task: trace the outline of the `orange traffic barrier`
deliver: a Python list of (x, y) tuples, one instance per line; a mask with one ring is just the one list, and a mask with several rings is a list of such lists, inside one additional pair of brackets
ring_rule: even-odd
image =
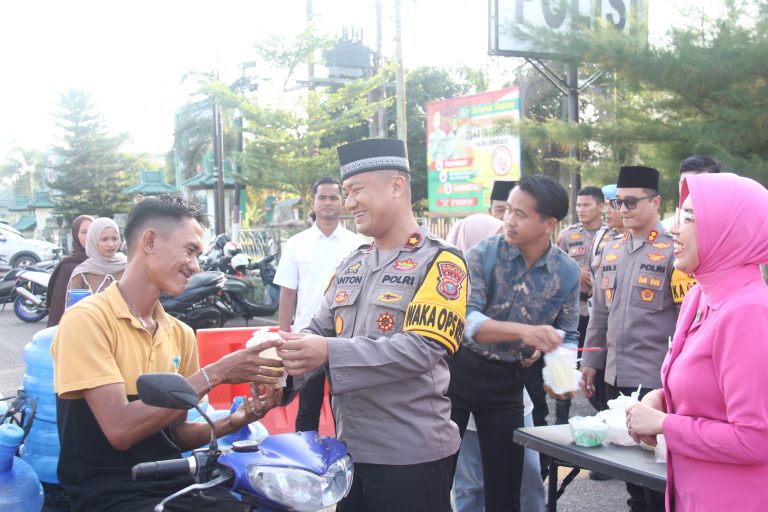
[[(201, 367), (214, 362), (228, 354), (244, 348), (245, 344), (257, 329), (264, 329), (268, 327), (239, 327), (235, 328), (201, 329), (197, 331), (198, 354)], [(271, 434), (275, 434), (295, 431), (295, 421), (298, 410), (299, 397), (285, 407), (277, 407), (270, 411), (261, 421)], [(209, 402), (216, 410), (228, 410), (236, 396), (249, 395), (248, 384), (222, 384), (213, 389), (208, 395)], [(319, 434), (329, 436), (335, 436), (335, 429), (328, 394), (327, 382), (320, 417)]]

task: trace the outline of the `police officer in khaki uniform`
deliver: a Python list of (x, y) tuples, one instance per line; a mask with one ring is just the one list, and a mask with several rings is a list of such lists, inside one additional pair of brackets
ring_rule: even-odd
[(356, 467), (351, 493), (336, 507), (337, 512), (396, 511), (422, 511), (449, 512), (453, 455), (458, 451), (460, 440), (457, 425), (451, 421), (451, 402), (446, 396), (450, 378), (445, 356), (455, 353), (463, 336), (469, 280), (466, 266), (459, 251), (417, 225), (411, 209), (410, 176), (405, 144), (399, 140), (369, 139), (338, 147), (346, 206), (354, 218), (358, 232), (373, 238), (373, 244), (363, 246), (344, 259), (330, 282), (319, 310), (302, 334), (280, 333), (285, 340), (279, 352), (289, 374), (298, 382), (324, 367), (332, 390), (338, 438), (347, 444)]
[[(673, 269), (673, 240), (659, 222), (658, 209), (661, 199), (658, 194), (659, 172), (652, 168), (637, 166), (620, 168), (617, 186), (617, 197), (612, 202), (612, 207), (620, 212), (627, 233), (612, 239), (604, 248), (600, 264), (595, 277), (592, 314), (588, 327), (585, 346), (604, 348), (597, 352), (585, 352), (582, 362), (582, 388), (588, 398), (594, 391), (593, 378), (597, 369), (603, 369), (607, 398), (612, 399), (621, 393), (628, 395), (641, 385), (644, 393), (660, 387), (660, 369), (668, 349), (668, 339), (673, 335), (681, 296), (673, 294), (676, 284), (672, 281)], [(632, 511), (664, 510), (664, 493), (652, 493), (651, 503), (645, 503), (643, 488), (627, 483), (630, 496), (628, 503)]]
[[(578, 190), (576, 209), (579, 222), (572, 224), (560, 232), (556, 240), (557, 245), (579, 264), (580, 270), (579, 321), (578, 327), (579, 337), (579, 347), (583, 347), (589, 316), (587, 302), (591, 294), (591, 274), (589, 268), (589, 253), (595, 234), (602, 226), (602, 217), (604, 198), (602, 191), (598, 187), (588, 186)], [(567, 424), (571, 402), (569, 399), (556, 401), (556, 424)]]

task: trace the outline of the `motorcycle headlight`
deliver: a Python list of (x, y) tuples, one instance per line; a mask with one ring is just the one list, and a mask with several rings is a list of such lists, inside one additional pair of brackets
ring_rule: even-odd
[(330, 506), (340, 501), (350, 490), (353, 477), (353, 465), (350, 457), (347, 455), (334, 463), (324, 475), (317, 475), (307, 471), (294, 468), (286, 468), (255, 465), (249, 467), (248, 471), (249, 479), (253, 487), (267, 497), (291, 510), (302, 512), (316, 511), (322, 508)]

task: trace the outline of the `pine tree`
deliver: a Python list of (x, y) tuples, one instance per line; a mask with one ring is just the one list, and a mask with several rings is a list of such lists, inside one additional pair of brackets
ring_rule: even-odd
[(55, 117), (57, 126), (62, 130), (61, 144), (52, 148), (61, 158), (62, 163), (56, 167), (56, 178), (48, 185), (62, 193), (57, 211), (63, 214), (67, 221), (81, 214), (112, 217), (116, 213), (126, 213), (131, 205), (131, 198), (120, 192), (131, 184), (129, 160), (119, 151), (126, 138), (124, 135), (113, 136), (108, 133), (88, 94), (79, 90), (69, 90), (62, 94)]

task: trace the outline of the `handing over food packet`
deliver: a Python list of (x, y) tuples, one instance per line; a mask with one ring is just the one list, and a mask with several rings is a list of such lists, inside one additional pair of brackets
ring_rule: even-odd
[[(254, 331), (251, 338), (246, 342), (245, 347), (249, 348), (257, 344), (267, 341), (280, 339), (278, 332), (278, 327), (262, 327), (255, 330)], [(283, 359), (279, 356), (275, 347), (271, 347), (264, 350), (260, 353), (261, 357), (266, 359), (281, 360)], [(283, 375), (278, 381), (276, 387), (280, 388), (286, 386), (287, 374), (282, 367), (274, 367), (283, 370)]]

